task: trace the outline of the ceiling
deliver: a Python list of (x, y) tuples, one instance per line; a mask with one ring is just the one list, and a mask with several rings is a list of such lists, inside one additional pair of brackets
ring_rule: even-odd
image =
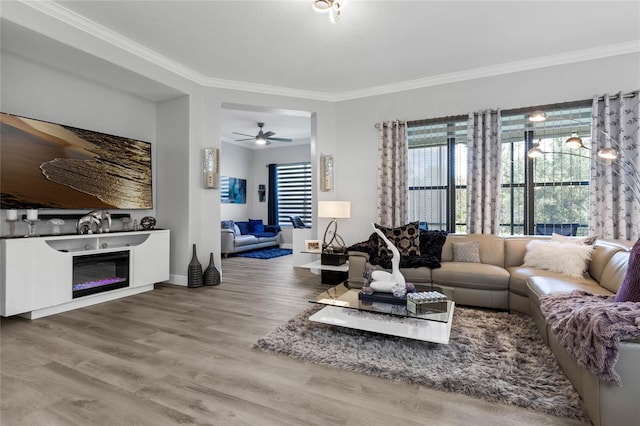
[[(223, 141), (251, 149), (263, 149), (305, 144), (310, 144), (311, 125), (310, 116), (293, 112), (282, 111), (262, 110), (258, 108), (243, 108), (239, 106), (223, 106), (221, 113), (221, 136)], [(264, 123), (263, 132), (271, 131), (275, 133), (274, 137), (294, 139), (292, 143), (280, 142), (273, 142), (269, 145), (259, 145), (251, 141), (236, 142), (237, 139), (242, 139), (246, 137), (233, 134), (235, 132), (256, 135), (259, 130), (257, 122)]]
[(431, 79), (481, 71), (499, 73), (507, 64), (533, 68), (536, 64), (572, 60), (578, 51), (591, 55), (603, 55), (623, 43), (635, 42), (635, 51), (640, 50), (640, 2), (634, 1), (373, 1), (343, 0), (342, 19), (333, 25), (327, 16), (312, 11), (311, 0), (287, 1), (102, 1), (59, 0), (58, 4), (194, 72), (212, 85), (238, 82), (247, 85), (259, 85), (331, 96), (359, 96), (389, 86), (393, 90), (408, 82), (427, 82)]
[[(455, 1), (382, 1), (344, 0), (341, 21), (333, 25), (327, 16), (313, 11), (310, 0), (288, 1), (192, 1), (150, 0), (139, 1), (59, 0), (53, 3), (31, 2), (32, 7), (41, 9), (130, 51), (143, 52), (146, 59), (204, 85), (331, 101), (337, 101), (522, 70), (640, 51), (640, 1)], [(275, 131), (277, 136), (309, 141), (309, 118), (275, 111), (257, 111), (234, 107), (223, 111), (222, 137), (226, 142), (237, 138), (231, 132), (256, 134), (258, 121), (265, 122), (265, 130)], [(25, 42), (22, 37), (15, 50)]]

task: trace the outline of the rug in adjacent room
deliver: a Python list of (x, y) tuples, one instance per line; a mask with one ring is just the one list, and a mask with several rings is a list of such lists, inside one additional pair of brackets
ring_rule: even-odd
[(249, 251), (235, 254), (238, 257), (242, 257), (260, 259), (269, 259), (289, 255), (293, 254), (291, 249), (285, 249), (274, 247), (270, 248), (267, 248)]
[(399, 381), (426, 386), (437, 390), (459, 393), (493, 402), (508, 404), (568, 418), (589, 422), (581, 399), (557, 363), (549, 349), (544, 343), (533, 320), (525, 315), (456, 307), (449, 345), (444, 345), (401, 338), (311, 322), (307, 318), (320, 307), (315, 307), (290, 320), (256, 342), (252, 347), (287, 355), (295, 358)]

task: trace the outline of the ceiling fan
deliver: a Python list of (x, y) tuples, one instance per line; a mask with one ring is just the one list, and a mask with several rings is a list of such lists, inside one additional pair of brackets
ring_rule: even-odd
[(292, 139), (286, 138), (275, 138), (271, 137), (276, 134), (271, 131), (263, 132), (264, 123), (258, 122), (257, 124), (259, 128), (259, 132), (256, 136), (235, 132), (231, 133), (244, 136), (248, 136), (250, 138), (235, 140), (238, 141), (242, 141), (255, 140), (256, 144), (263, 145), (269, 145), (272, 141), (283, 142), (292, 142)]

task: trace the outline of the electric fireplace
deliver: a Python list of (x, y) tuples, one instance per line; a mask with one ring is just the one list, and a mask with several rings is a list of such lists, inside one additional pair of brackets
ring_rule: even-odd
[(122, 251), (78, 256), (74, 256), (73, 261), (73, 270), (72, 297), (76, 298), (129, 286), (129, 250)]

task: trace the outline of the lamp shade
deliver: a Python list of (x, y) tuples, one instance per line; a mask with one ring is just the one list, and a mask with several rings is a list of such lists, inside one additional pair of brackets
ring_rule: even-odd
[(327, 218), (350, 218), (350, 201), (318, 201), (318, 217)]

